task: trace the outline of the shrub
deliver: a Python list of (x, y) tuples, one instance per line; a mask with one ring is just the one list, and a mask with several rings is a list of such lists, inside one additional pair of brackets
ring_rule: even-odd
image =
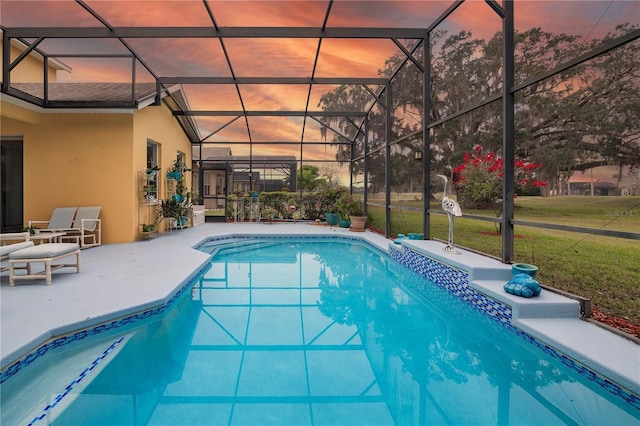
[[(466, 207), (472, 207), (476, 208), (485, 206), (495, 208), (501, 205), (502, 198), (503, 158), (491, 151), (483, 152), (481, 145), (476, 145), (472, 153), (464, 153), (463, 163), (453, 169), (454, 179), (460, 204)], [(516, 194), (523, 193), (539, 192), (540, 187), (547, 186), (547, 182), (536, 179), (536, 172), (544, 166), (540, 163), (535, 163), (520, 159), (516, 159), (514, 165), (515, 174)]]

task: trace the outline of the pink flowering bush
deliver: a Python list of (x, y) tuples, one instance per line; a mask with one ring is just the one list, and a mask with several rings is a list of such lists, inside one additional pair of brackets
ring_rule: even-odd
[[(463, 163), (453, 169), (454, 179), (460, 204), (469, 207), (497, 207), (501, 205), (502, 196), (503, 158), (491, 151), (484, 152), (480, 145), (476, 145), (472, 153), (464, 153)], [(516, 193), (526, 192), (534, 188), (547, 186), (547, 182), (537, 179), (536, 172), (542, 168), (543, 164), (530, 162), (516, 158), (514, 166), (515, 171)]]
[(316, 193), (314, 205), (316, 212), (320, 214), (329, 213), (337, 213), (338, 205), (337, 207), (338, 200), (344, 196), (349, 194), (347, 188), (338, 187), (336, 188), (326, 188), (323, 190)]

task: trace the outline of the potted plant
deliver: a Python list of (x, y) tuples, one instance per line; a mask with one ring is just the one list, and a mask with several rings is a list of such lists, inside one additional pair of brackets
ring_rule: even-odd
[(144, 233), (148, 233), (155, 232), (156, 228), (156, 224), (154, 223), (150, 224), (142, 224), (142, 232)]
[(292, 198), (289, 198), (286, 204), (286, 209), (288, 214), (292, 216), (291, 217), (295, 219), (293, 216), (297, 209), (297, 204), (296, 199)]
[(146, 171), (147, 176), (155, 176), (160, 169), (161, 168), (157, 166), (153, 166), (155, 167), (147, 168)]
[(187, 168), (185, 164), (180, 160), (176, 159), (172, 164), (167, 173), (167, 178), (169, 179), (180, 180), (185, 172), (192, 170)]
[(316, 196), (315, 205), (316, 210), (320, 215), (324, 214), (327, 224), (332, 225), (338, 224), (339, 217), (338, 216), (338, 208), (337, 204), (342, 195), (348, 192), (343, 188), (338, 188), (328, 187), (323, 190), (318, 192)]
[(277, 213), (277, 211), (274, 207), (266, 206), (262, 208), (261, 215), (264, 218), (269, 220), (269, 222), (273, 222), (275, 217)]
[(163, 218), (168, 218), (178, 219), (180, 216), (181, 208), (181, 204), (177, 200), (172, 199), (160, 200), (160, 211)]
[(172, 198), (179, 202), (185, 201), (187, 189), (183, 179), (179, 179), (176, 186), (176, 193), (172, 195)]
[(354, 199), (352, 195), (347, 193), (343, 193), (336, 203), (337, 209), (340, 220), (345, 222), (340, 224), (342, 227), (350, 227), (351, 230), (356, 231), (364, 231), (366, 223), (366, 217), (362, 203), (359, 201)]
[(160, 205), (160, 212), (163, 217), (168, 219), (170, 224), (169, 226), (173, 228), (185, 226), (188, 217), (192, 215), (193, 211), (191, 203), (188, 198), (180, 202), (172, 198), (165, 200), (161, 200)]
[(350, 230), (356, 232), (364, 232), (365, 228), (366, 228), (367, 216), (364, 210), (364, 204), (360, 201), (355, 201), (355, 205), (353, 207), (351, 211), (350, 216), (351, 223)]
[(350, 204), (352, 201), (350, 195), (344, 194), (336, 201), (336, 212), (338, 216), (338, 225), (343, 228), (347, 228), (351, 225), (349, 212), (350, 210)]
[(40, 230), (38, 227), (30, 226), (22, 228), (22, 232), (29, 232), (30, 236), (31, 235), (39, 234)]

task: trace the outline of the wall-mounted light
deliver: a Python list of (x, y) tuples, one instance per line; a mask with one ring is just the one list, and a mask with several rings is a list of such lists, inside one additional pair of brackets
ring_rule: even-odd
[(422, 161), (423, 159), (423, 152), (420, 150), (416, 151), (415, 150), (414, 157), (415, 161)]

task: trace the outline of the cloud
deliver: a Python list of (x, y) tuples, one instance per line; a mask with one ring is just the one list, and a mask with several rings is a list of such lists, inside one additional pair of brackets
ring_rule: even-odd
[(246, 26), (263, 27), (267, 26), (274, 27), (282, 26), (305, 27), (321, 27), (329, 2), (325, 0), (321, 1), (316, 0), (312, 1), (234, 1), (221, 1), (209, 2), (215, 19), (219, 26)]

